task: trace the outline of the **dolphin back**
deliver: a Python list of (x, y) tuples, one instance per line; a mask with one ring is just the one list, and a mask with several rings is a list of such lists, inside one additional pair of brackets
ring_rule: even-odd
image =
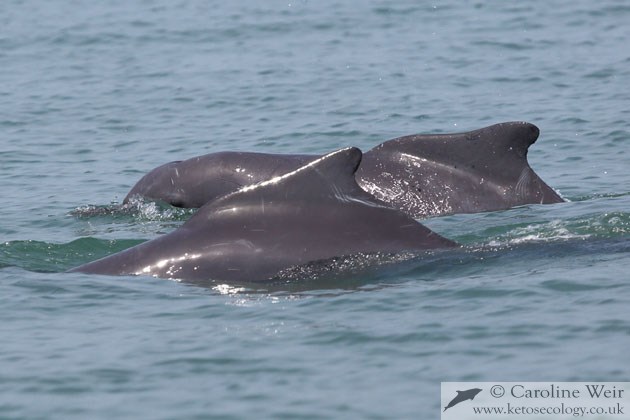
[(455, 243), (431, 231), (407, 215), (390, 207), (361, 189), (353, 177), (362, 157), (361, 150), (354, 148), (346, 148), (328, 154), (290, 172), (239, 190), (207, 203), (181, 227), (170, 233), (113, 255), (77, 268), (73, 271), (101, 274), (128, 275), (137, 274), (179, 279), (195, 282), (214, 280), (237, 282), (252, 282), (269, 280), (284, 270), (341, 257), (362, 254), (395, 254), (403, 252), (422, 252), (429, 249), (455, 247)]
[(527, 160), (528, 149), (538, 138), (539, 130), (535, 125), (523, 122), (509, 122), (494, 125), (478, 130), (457, 134), (413, 135), (390, 140), (374, 148), (365, 154), (362, 166), (357, 173), (358, 182), (366, 191), (417, 218), (456, 213), (470, 213), (508, 209), (518, 205), (556, 203), (565, 201), (532, 170)]

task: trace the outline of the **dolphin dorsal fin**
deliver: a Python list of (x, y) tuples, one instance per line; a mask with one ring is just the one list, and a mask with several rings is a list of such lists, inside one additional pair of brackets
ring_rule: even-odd
[(348, 147), (327, 154), (291, 172), (250, 187), (245, 187), (244, 190), (253, 190), (263, 188), (268, 185), (276, 185), (282, 182), (286, 188), (305, 179), (311, 179), (315, 175), (326, 183), (329, 182), (346, 182), (354, 179), (354, 175), (360, 163), (362, 157), (362, 153), (357, 147)]
[(524, 122), (505, 122), (469, 132), (453, 134), (415, 135), (397, 138), (386, 142), (374, 148), (374, 152), (390, 152), (394, 154), (406, 154), (423, 159), (440, 162), (450, 165), (458, 165), (472, 169), (477, 167), (487, 169), (498, 166), (503, 168), (518, 165), (518, 171), (522, 170), (523, 165), (527, 165), (527, 150), (537, 139), (539, 135), (539, 130), (535, 125)]
[(276, 198), (284, 200), (295, 200), (306, 199), (314, 201), (350, 196), (380, 204), (380, 202), (361, 189), (355, 181), (354, 175), (361, 161), (362, 153), (357, 147), (348, 147), (327, 154), (291, 172), (251, 186), (246, 186), (235, 192), (208, 204), (213, 206), (224, 207), (233, 202), (243, 203), (246, 199), (255, 201), (262, 197), (270, 199)]

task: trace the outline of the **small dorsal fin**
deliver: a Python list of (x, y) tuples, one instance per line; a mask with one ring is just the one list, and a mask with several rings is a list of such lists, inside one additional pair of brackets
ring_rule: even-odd
[(354, 175), (361, 161), (362, 153), (357, 147), (349, 147), (332, 152), (317, 159), (291, 172), (254, 185), (244, 187), (237, 191), (208, 204), (214, 207), (223, 207), (235, 202), (241, 203), (249, 199), (256, 200), (263, 196), (268, 199), (273, 199), (276, 195), (283, 200), (292, 199), (297, 201), (301, 198), (316, 201), (328, 198), (354, 197), (380, 204), (380, 202), (361, 189), (355, 181)]
[(302, 179), (310, 179), (315, 172), (319, 177), (329, 182), (346, 181), (352, 179), (360, 163), (362, 157), (362, 153), (357, 147), (348, 147), (327, 154), (293, 171), (252, 186), (246, 187), (242, 190), (253, 190), (263, 188), (268, 185), (276, 185), (281, 182), (287, 185), (297, 182)]

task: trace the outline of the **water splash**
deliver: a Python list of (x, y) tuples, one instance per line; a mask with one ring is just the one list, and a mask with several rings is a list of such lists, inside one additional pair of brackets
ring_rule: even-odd
[(122, 204), (116, 203), (112, 203), (108, 205), (87, 205), (78, 207), (68, 214), (81, 219), (97, 217), (111, 217), (115, 218), (122, 217), (132, 217), (137, 221), (174, 221), (185, 220), (195, 213), (195, 209), (189, 209), (174, 207), (162, 202), (147, 201), (141, 197), (135, 196), (130, 199), (128, 203)]
[(565, 220), (559, 219), (520, 226), (504, 226), (505, 232), (486, 238), (488, 245), (492, 246), (511, 245), (525, 243), (540, 243), (557, 242), (571, 240), (585, 240), (591, 238), (613, 238), (630, 234), (630, 213), (612, 212), (613, 213), (596, 214), (578, 217)]

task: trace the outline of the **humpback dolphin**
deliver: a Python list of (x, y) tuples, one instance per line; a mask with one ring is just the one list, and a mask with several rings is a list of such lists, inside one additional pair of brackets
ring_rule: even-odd
[(519, 205), (555, 203), (565, 201), (530, 168), (527, 159), (528, 148), (538, 139), (539, 129), (531, 123), (511, 122), (494, 125), (462, 134), (421, 135), (407, 136), (388, 141), (367, 152), (356, 175), (359, 185), (377, 198), (417, 218), (456, 213), (470, 213), (508, 209)]
[(205, 204), (185, 223), (173, 232), (104, 258), (73, 269), (80, 272), (115, 275), (147, 275), (201, 282), (209, 279), (236, 282), (251, 282), (272, 279), (282, 270), (343, 256), (377, 253), (394, 253), (453, 247), (457, 244), (433, 232), (405, 214), (388, 206), (360, 188), (353, 177), (363, 156), (358, 148), (345, 148), (313, 160), (297, 169), (254, 185), (247, 186)]
[(153, 200), (163, 201), (176, 207), (191, 208), (198, 208), (214, 199), (235, 191), (244, 186), (256, 184), (269, 179), (283, 175), (317, 159), (319, 155), (299, 155), (273, 154), (246, 152), (231, 152), (227, 151), (209, 154), (191, 158), (187, 160), (171, 162), (160, 166), (152, 170), (140, 179), (132, 188), (122, 203), (128, 203), (132, 197), (139, 196)]
[[(357, 182), (365, 191), (416, 218), (420, 218), (455, 213), (470, 213), (508, 209), (515, 206), (534, 203), (556, 203), (565, 201), (533, 171), (527, 161), (528, 148), (538, 139), (539, 129), (532, 124), (521, 122), (507, 122), (460, 134), (412, 135), (387, 141), (367, 152), (356, 174)], [(169, 163), (155, 168), (139, 180), (122, 202), (127, 204), (133, 196), (163, 201), (175, 206), (198, 208), (211, 200), (239, 189), (292, 171), (320, 157), (316, 155), (293, 155), (235, 152), (220, 152)]]

